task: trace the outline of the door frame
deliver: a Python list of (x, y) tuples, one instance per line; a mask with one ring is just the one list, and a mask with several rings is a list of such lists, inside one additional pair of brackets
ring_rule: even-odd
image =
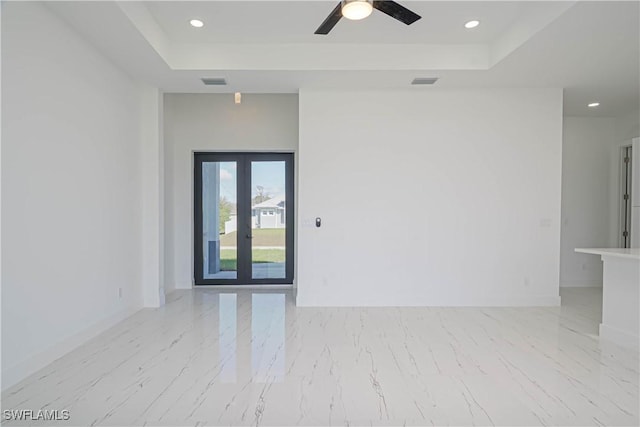
[(618, 172), (618, 187), (617, 192), (618, 216), (618, 226), (617, 235), (618, 243), (620, 248), (627, 248), (631, 247), (631, 237), (633, 201), (631, 196), (633, 191), (633, 164), (632, 160), (633, 152), (633, 146), (627, 140), (625, 143), (619, 147)]
[[(294, 153), (290, 152), (194, 152), (194, 183), (193, 187), (194, 195), (194, 223), (193, 227), (194, 243), (194, 286), (227, 285), (288, 285), (293, 283), (294, 269), (294, 238), (295, 210), (294, 173)], [(249, 239), (240, 237), (250, 235), (252, 230), (251, 225), (251, 161), (285, 161), (285, 195), (286, 205), (285, 228), (286, 232), (285, 243), (285, 278), (252, 279), (251, 246)], [(237, 191), (236, 209), (237, 213), (237, 274), (235, 279), (205, 279), (203, 271), (203, 238), (202, 229), (203, 225), (202, 200), (202, 164), (206, 162), (229, 162), (235, 160), (237, 169), (236, 179)]]

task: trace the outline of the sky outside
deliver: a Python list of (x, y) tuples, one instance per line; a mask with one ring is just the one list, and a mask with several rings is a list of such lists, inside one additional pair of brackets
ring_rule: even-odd
[[(285, 161), (254, 162), (252, 164), (252, 169), (251, 198), (257, 196), (257, 186), (264, 186), (264, 193), (272, 197), (279, 195), (283, 195), (285, 191)], [(220, 185), (221, 197), (225, 197), (229, 202), (236, 203), (237, 195), (236, 191), (237, 179), (236, 162), (220, 162)]]

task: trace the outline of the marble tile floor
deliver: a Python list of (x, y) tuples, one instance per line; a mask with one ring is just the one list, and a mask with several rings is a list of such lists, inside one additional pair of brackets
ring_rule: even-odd
[(2, 421), (2, 425), (63, 425), (67, 426), (122, 425), (198, 426), (203, 425), (496, 425), (507, 426), (560, 425), (639, 425), (639, 353), (599, 342), (597, 336), (602, 294), (596, 289), (562, 290), (563, 307), (546, 308), (296, 308), (290, 291), (225, 290), (198, 289), (171, 293), (165, 307), (141, 311), (1, 394), (3, 409), (69, 409), (69, 421)]

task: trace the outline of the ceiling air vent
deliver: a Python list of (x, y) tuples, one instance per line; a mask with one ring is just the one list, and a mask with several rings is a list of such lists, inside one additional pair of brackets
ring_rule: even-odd
[(430, 78), (416, 78), (412, 81), (411, 85), (431, 85), (438, 81), (438, 78), (432, 77), (428, 77)]
[(201, 78), (202, 82), (206, 85), (222, 86), (227, 84), (225, 79), (223, 78)]

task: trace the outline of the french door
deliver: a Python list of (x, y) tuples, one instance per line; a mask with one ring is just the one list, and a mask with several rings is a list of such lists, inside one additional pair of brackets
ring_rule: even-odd
[(294, 220), (293, 153), (195, 153), (194, 170), (194, 272), (196, 285), (289, 284), (293, 282), (293, 228)]

